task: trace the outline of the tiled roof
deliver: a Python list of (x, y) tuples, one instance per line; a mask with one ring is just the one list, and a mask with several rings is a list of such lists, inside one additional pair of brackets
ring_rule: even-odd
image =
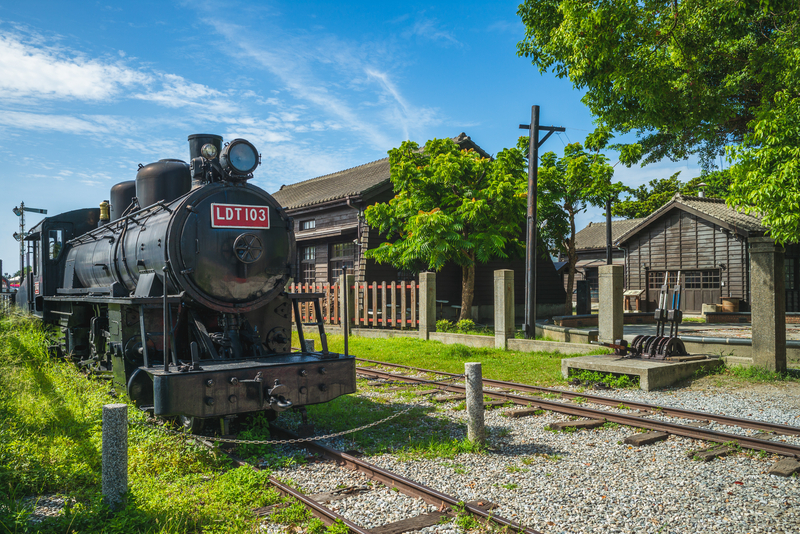
[(291, 209), (317, 204), (350, 196), (361, 195), (389, 181), (390, 177), (390, 167), (388, 157), (362, 165), (283, 187), (272, 195), (283, 207)]
[(614, 242), (623, 242), (639, 230), (646, 226), (666, 212), (674, 207), (684, 207), (706, 216), (712, 221), (738, 229), (742, 234), (758, 234), (763, 232), (767, 229), (760, 223), (761, 218), (753, 215), (745, 214), (728, 206), (723, 199), (704, 197), (684, 196), (677, 192), (670, 201), (646, 218), (639, 219), (640, 223), (626, 231), (623, 235), (614, 238)]
[[(362, 195), (389, 182), (390, 178), (390, 166), (388, 157), (355, 167), (290, 185), (285, 185), (272, 195), (284, 208), (293, 209), (358, 195)], [(463, 148), (471, 148), (477, 152), (483, 157), (489, 158), (491, 156), (473, 142), (464, 132), (452, 139)]]
[[(576, 233), (575, 241), (577, 250), (597, 249), (606, 247), (606, 222), (590, 222), (588, 226)], [(621, 236), (644, 220), (645, 219), (631, 219), (627, 220), (622, 220), (612, 221), (612, 242), (614, 242)]]

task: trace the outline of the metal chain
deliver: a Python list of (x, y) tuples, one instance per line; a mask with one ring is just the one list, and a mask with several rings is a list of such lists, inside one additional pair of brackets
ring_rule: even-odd
[[(448, 382), (466, 378), (466, 374), (460, 374), (462, 375), (451, 376), (440, 379), (414, 379), (426, 384), (431, 384)], [(366, 377), (375, 378), (368, 375), (362, 373), (361, 376)], [(393, 382), (391, 383), (396, 383), (407, 384), (406, 382)]]
[(283, 440), (248, 440), (232, 438), (227, 438), (190, 434), (183, 431), (170, 429), (165, 427), (157, 427), (145, 422), (130, 420), (130, 423), (137, 426), (141, 426), (161, 431), (165, 433), (212, 442), (219, 442), (241, 444), (250, 444), (263, 445), (270, 444), (274, 445), (279, 444), (293, 444), (328, 439), (353, 433), (373, 427), (386, 422), (412, 410), (415, 406), (410, 406), (383, 419), (357, 428), (327, 435)]
[[(149, 423), (135, 420), (129, 420), (130, 424), (157, 430), (169, 434), (178, 435), (182, 437), (214, 442), (219, 442), (239, 444), (269, 445), (288, 444), (293, 444), (328, 439), (350, 434), (376, 426), (389, 421), (406, 413), (415, 408), (417, 406), (410, 406), (383, 419), (352, 429), (331, 434), (301, 438), (281, 440), (248, 440), (232, 438), (227, 438), (190, 434), (180, 430), (174, 430), (161, 425), (160, 427)], [(440, 383), (452, 381), (463, 378), (465, 378), (465, 374), (436, 380), (430, 380), (425, 382), (430, 383)]]

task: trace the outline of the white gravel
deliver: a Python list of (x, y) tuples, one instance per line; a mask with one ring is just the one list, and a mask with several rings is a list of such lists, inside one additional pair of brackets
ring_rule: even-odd
[[(680, 533), (707, 532), (730, 533), (800, 533), (800, 484), (797, 477), (783, 478), (765, 474), (778, 457), (738, 454), (706, 463), (690, 460), (686, 453), (709, 444), (671, 435), (668, 440), (637, 449), (621, 443), (634, 430), (621, 427), (557, 433), (543, 429), (548, 423), (569, 419), (564, 415), (547, 412), (540, 416), (517, 419), (502, 417), (503, 409), (486, 412), (486, 425), (490, 432), (491, 450), (482, 454), (462, 454), (453, 459), (400, 461), (396, 455), (388, 454), (367, 458), (370, 462), (465, 501), (478, 499), (491, 501), (501, 505), (494, 513), (546, 533)], [(785, 386), (760, 386), (749, 389), (727, 390), (712, 388), (700, 391), (683, 389), (649, 392), (632, 389), (590, 393), (626, 400), (705, 411), (800, 426), (800, 388)], [(348, 519), (369, 528), (433, 509), (425, 504), (385, 488), (381, 488), (329, 504)], [(338, 487), (367, 484), (366, 479), (327, 462), (293, 466), (276, 472), (279, 476), (295, 480), (307, 493), (330, 491)], [(426, 528), (419, 532), (443, 534), (456, 531), (452, 524)], [(437, 412), (462, 421), (466, 412), (452, 410), (454, 403)], [(746, 434), (754, 431), (712, 425), (718, 431)], [(361, 384), (362, 395), (392, 397), (393, 393), (377, 393)], [(800, 444), (795, 436), (778, 436), (788, 442)], [(331, 445), (344, 450), (352, 445), (342, 442)], [(422, 399), (413, 402), (430, 405)], [(678, 422), (660, 415), (652, 416)]]

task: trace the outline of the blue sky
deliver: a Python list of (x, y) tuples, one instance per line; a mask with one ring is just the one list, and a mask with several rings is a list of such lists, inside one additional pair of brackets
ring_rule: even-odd
[[(21, 202), (56, 213), (95, 205), (107, 198), (112, 184), (135, 178), (137, 166), (163, 158), (188, 159), (187, 135), (194, 133), (218, 133), (228, 140), (241, 136), (253, 142), (263, 155), (263, 162), (253, 181), (271, 193), (281, 186), (379, 159), (407, 138), (420, 142), (465, 132), (490, 154), (517, 143), (518, 124), (529, 122), (531, 104), (541, 105), (541, 124), (565, 126), (567, 133), (551, 137), (541, 150), (562, 153), (564, 143), (581, 141), (593, 127), (592, 117), (569, 82), (540, 74), (527, 59), (516, 57), (515, 46), (524, 34), (515, 2), (414, 3), (265, 1), (253, 2), (154, 1), (118, 2), (0, 2), (0, 131), (7, 151), (0, 180), (0, 253), (6, 273), (18, 270), (17, 218), (10, 210)], [(684, 181), (700, 173), (695, 163), (668, 161), (642, 168), (617, 167), (615, 178), (633, 186), (683, 170)], [(598, 209), (582, 215), (578, 227), (604, 217)], [(29, 227), (41, 218), (28, 214)]]

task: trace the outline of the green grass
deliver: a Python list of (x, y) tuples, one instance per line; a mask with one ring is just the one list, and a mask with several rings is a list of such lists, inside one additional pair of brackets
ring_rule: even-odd
[[(535, 385), (562, 385), (566, 382), (561, 376), (561, 359), (582, 355), (571, 355), (555, 352), (520, 352), (481, 348), (473, 348), (458, 344), (449, 345), (436, 341), (402, 337), (385, 339), (358, 337), (354, 336), (349, 338), (349, 353), (361, 358), (377, 360), (446, 372), (463, 373), (465, 362), (481, 361), (483, 377), (501, 380), (512, 381)], [(343, 335), (328, 335), (330, 351), (343, 352)], [(316, 339), (316, 345), (319, 346), (318, 335), (307, 335), (307, 339)], [(293, 346), (298, 346), (299, 342), (294, 332)]]
[(708, 376), (730, 379), (744, 383), (768, 383), (791, 382), (800, 382), (800, 370), (796, 369), (790, 369), (785, 372), (777, 372), (768, 370), (762, 367), (754, 366), (729, 366), (724, 364), (713, 369), (699, 369), (693, 376), (694, 380)]
[(631, 375), (612, 373), (602, 373), (597, 371), (570, 369), (569, 374), (570, 379), (577, 378), (583, 382), (597, 383), (601, 382), (612, 388), (618, 389), (629, 388), (639, 388), (639, 377), (636, 375)]
[[(234, 466), (225, 456), (216, 451), (191, 445), (184, 440), (141, 426), (129, 426), (129, 490), (126, 509), (112, 514), (101, 498), (102, 405), (123, 400), (109, 396), (110, 382), (85, 378), (74, 366), (49, 359), (45, 350), (49, 342), (39, 323), (28, 318), (13, 316), (0, 319), (0, 533), (46, 533), (247, 533), (255, 531), (261, 522), (253, 509), (285, 501), (268, 483), (269, 472)], [(35, 524), (28, 521), (31, 510), (22, 504), (24, 498), (48, 494), (64, 495), (70, 504), (60, 515)], [(300, 513), (285, 517), (285, 524), (299, 524), (309, 532), (325, 532), (325, 526)], [(144, 421), (144, 415), (131, 406), (129, 410), (129, 420)]]

